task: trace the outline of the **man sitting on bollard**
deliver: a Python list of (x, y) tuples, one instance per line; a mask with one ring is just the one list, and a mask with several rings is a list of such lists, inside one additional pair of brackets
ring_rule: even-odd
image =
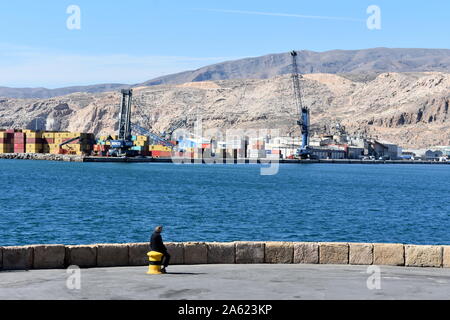
[(163, 228), (162, 226), (157, 226), (154, 231), (152, 235), (151, 234), (150, 245), (151, 251), (154, 251), (159, 252), (163, 254), (162, 261), (162, 265), (164, 266), (160, 269), (162, 273), (166, 273), (166, 269), (169, 264), (170, 260), (170, 256), (163, 242), (161, 235)]

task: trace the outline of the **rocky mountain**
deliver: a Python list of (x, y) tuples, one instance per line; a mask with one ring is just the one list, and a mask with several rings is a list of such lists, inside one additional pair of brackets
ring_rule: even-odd
[[(332, 124), (339, 122), (344, 125), (349, 133), (362, 134), (401, 145), (406, 148), (425, 148), (436, 145), (450, 145), (450, 119), (449, 112), (450, 90), (450, 73), (440, 72), (415, 72), (411, 73), (382, 73), (372, 80), (362, 81), (349, 79), (338, 75), (321, 73), (305, 75), (302, 82), (304, 88), (305, 104), (311, 108), (311, 123), (315, 132), (320, 133)], [(177, 85), (161, 85), (135, 88), (132, 122), (155, 132), (169, 131), (178, 126), (192, 128), (194, 119), (200, 114), (204, 129), (257, 128), (280, 129), (281, 133), (299, 135), (299, 129), (296, 123), (297, 111), (293, 103), (291, 78), (287, 74), (268, 79), (229, 80), (194, 82)], [(91, 94), (79, 93), (47, 99), (0, 99), (0, 127), (8, 127), (55, 130), (85, 131), (103, 134), (115, 132), (121, 94), (117, 91)]]
[(97, 84), (99, 85), (79, 86), (67, 87), (54, 89), (40, 88), (18, 88), (0, 87), (0, 97), (19, 98), (49, 98), (57, 96), (61, 96), (77, 92), (96, 93), (101, 92), (105, 92), (122, 89), (131, 87), (130, 85), (122, 84)]
[[(298, 61), (299, 71), (304, 74), (317, 73), (346, 74), (358, 78), (375, 78), (377, 74), (384, 72), (418, 72), (431, 71), (450, 72), (450, 49), (405, 49), (375, 48), (363, 50), (337, 50), (322, 52), (306, 51), (298, 51)], [(292, 72), (292, 62), (290, 53), (282, 53), (225, 62), (209, 66), (193, 71), (189, 71), (157, 78), (143, 83), (142, 85), (177, 84), (189, 82), (216, 80), (243, 79), (266, 79)]]
[[(385, 72), (424, 72), (429, 71), (450, 72), (450, 49), (403, 49), (375, 48), (363, 50), (336, 50), (324, 52), (300, 51), (298, 58), (300, 71), (305, 74), (316, 73), (326, 73), (342, 75), (352, 80), (365, 81), (372, 80), (379, 74)], [(134, 87), (167, 84), (180, 84), (190, 82), (217, 80), (246, 79), (267, 79), (286, 74), (291, 73), (291, 58), (289, 53), (281, 53), (224, 62), (204, 67), (199, 69), (156, 78), (140, 84), (133, 85)], [(19, 89), (0, 87), (0, 97), (21, 98), (48, 98), (78, 92), (98, 93), (129, 86), (122, 84), (102, 84), (82, 87), (72, 87), (56, 89), (34, 88), (27, 88)]]

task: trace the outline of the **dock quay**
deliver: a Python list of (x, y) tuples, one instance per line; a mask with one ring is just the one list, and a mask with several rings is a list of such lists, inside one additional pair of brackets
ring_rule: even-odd
[(0, 154), (0, 159), (31, 160), (61, 161), (66, 162), (94, 162), (103, 163), (107, 162), (128, 163), (168, 163), (201, 164), (267, 164), (271, 163), (290, 164), (377, 164), (391, 164), (444, 165), (449, 165), (450, 161), (409, 160), (366, 160), (344, 159), (326, 159), (308, 160), (286, 159), (244, 158), (233, 159), (213, 158), (205, 158), (201, 159), (195, 158), (166, 158), (140, 157), (103, 157), (93, 156), (71, 155), (50, 154), (36, 153), (8, 153)]
[[(5, 300), (102, 300), (106, 299), (117, 300), (154, 300), (163, 305), (165, 300), (178, 300), (183, 307), (187, 300), (293, 300), (362, 300), (421, 299), (448, 300), (450, 269), (383, 266), (379, 269), (381, 273), (379, 284), (370, 282), (374, 275), (367, 266), (350, 265), (266, 264), (239, 265), (215, 264), (211, 265), (170, 266), (166, 275), (146, 275), (147, 266), (127, 267), (60, 270), (56, 269), (44, 270), (31, 270), (27, 272), (0, 272), (0, 299)], [(74, 276), (79, 271), (81, 281), (78, 289), (66, 285)]]
[[(439, 299), (448, 299), (448, 286), (450, 282), (450, 247), (443, 245), (412, 245), (380, 243), (250, 242), (239, 241), (230, 243), (205, 242), (165, 243), (172, 257), (166, 275), (146, 275), (149, 263), (146, 254), (149, 249), (149, 243), (74, 245), (38, 245), (0, 248), (0, 299), (190, 299), (271, 299)], [(65, 286), (75, 273), (80, 275), (80, 290)]]

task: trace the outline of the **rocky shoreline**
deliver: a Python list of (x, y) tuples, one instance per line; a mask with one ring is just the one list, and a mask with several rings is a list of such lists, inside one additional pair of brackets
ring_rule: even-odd
[(0, 154), (0, 159), (23, 160), (39, 160), (54, 161), (77, 162), (84, 162), (84, 156), (72, 155), (47, 154), (20, 153), (9, 153), (7, 154)]

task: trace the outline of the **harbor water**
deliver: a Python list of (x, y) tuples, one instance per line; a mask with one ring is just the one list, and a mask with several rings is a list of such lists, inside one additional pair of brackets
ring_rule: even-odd
[(0, 194), (0, 246), (36, 244), (76, 244), (146, 242), (155, 225), (165, 225), (164, 241), (302, 241), (389, 242), (411, 244), (450, 244), (450, 168), (446, 166), (418, 165), (353, 165), (331, 164), (280, 165), (278, 175), (260, 175), (260, 165), (218, 165), (154, 163), (76, 163), (40, 161), (0, 160), (1, 189)]

